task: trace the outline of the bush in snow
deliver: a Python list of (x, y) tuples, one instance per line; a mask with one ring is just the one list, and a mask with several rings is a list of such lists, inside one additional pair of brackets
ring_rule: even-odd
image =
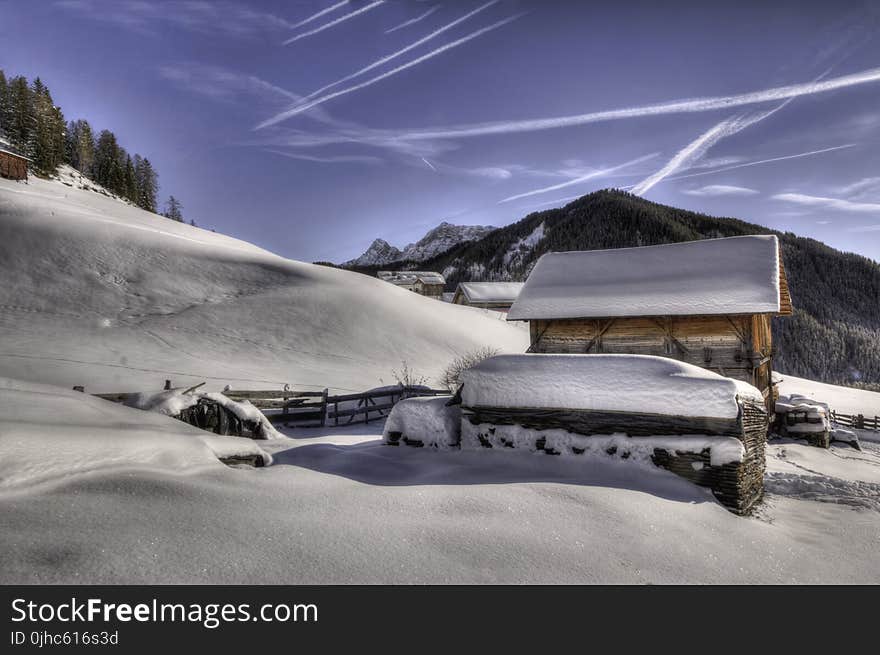
[(407, 387), (426, 386), (427, 378), (418, 374), (412, 369), (410, 369), (406, 360), (401, 361), (401, 370), (396, 370), (392, 369), (392, 375), (399, 385)]
[(439, 381), (441, 385), (451, 392), (455, 391), (461, 383), (461, 374), (465, 371), (485, 360), (498, 354), (500, 350), (493, 348), (484, 346), (457, 357), (445, 368)]
[(383, 436), (385, 443), (397, 446), (402, 439), (406, 444), (428, 446), (441, 449), (459, 446), (461, 426), (459, 405), (447, 405), (451, 396), (438, 396), (436, 397), (418, 397), (402, 400), (395, 405), (386, 421)]

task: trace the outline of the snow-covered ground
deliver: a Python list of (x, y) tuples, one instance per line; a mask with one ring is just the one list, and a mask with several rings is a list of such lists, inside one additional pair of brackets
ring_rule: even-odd
[[(288, 261), (251, 245), (156, 217), (94, 192), (34, 179), (27, 185), (0, 180), (0, 372), (0, 384), (0, 583), (232, 583), (585, 582), (668, 583), (880, 582), (876, 551), (880, 542), (880, 445), (863, 441), (863, 452), (837, 445), (824, 451), (793, 440), (769, 445), (766, 501), (754, 517), (736, 517), (716, 502), (710, 492), (651, 465), (601, 456), (555, 457), (539, 454), (383, 446), (381, 422), (320, 430), (288, 429), (285, 437), (261, 442), (209, 435), (161, 414), (119, 406), (69, 390), (76, 383), (92, 391), (156, 390), (167, 376), (180, 385), (207, 381), (210, 387), (282, 384), (361, 390), (393, 381), (390, 371), (404, 359), (419, 373), (434, 377), (453, 355), (481, 345), (523, 352), (528, 333), (479, 311), (430, 300), (357, 274)], [(273, 455), (272, 467), (224, 467), (216, 457), (261, 450)], [(876, 397), (839, 389), (830, 406), (849, 412)]]
[[(254, 469), (201, 465), (185, 471), (170, 466), (83, 472), (58, 483), (0, 495), (0, 582), (217, 583), (401, 583), (413, 582), (697, 583), (879, 582), (876, 548), (880, 537), (880, 447), (871, 443), (863, 453), (837, 445), (826, 451), (793, 442), (771, 446), (768, 497), (755, 517), (738, 518), (719, 505), (708, 492), (654, 466), (599, 457), (571, 458), (519, 453), (447, 451), (381, 444), (382, 422), (367, 425), (292, 431), (289, 438), (259, 443), (274, 455), (273, 467)], [(146, 414), (153, 420), (181, 424), (158, 414)]]

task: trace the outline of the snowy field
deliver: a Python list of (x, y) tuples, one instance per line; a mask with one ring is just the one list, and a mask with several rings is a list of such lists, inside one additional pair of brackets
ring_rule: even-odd
[[(362, 390), (388, 382), (401, 360), (432, 380), (455, 354), (486, 344), (512, 353), (525, 351), (528, 333), (477, 310), (429, 300), (361, 275), (286, 260), (248, 244), (154, 216), (69, 184), (36, 180), (27, 185), (0, 180), (0, 273), (7, 282), (0, 292), (0, 583), (399, 583), (418, 582), (675, 583), (880, 582), (880, 445), (863, 440), (863, 452), (839, 444), (824, 451), (794, 440), (770, 443), (766, 499), (755, 516), (740, 518), (725, 510), (708, 491), (650, 465), (602, 457), (568, 457), (489, 451), (447, 451), (382, 445), (382, 422), (345, 428), (287, 429), (281, 438), (261, 442), (208, 435), (166, 416), (117, 405), (69, 390), (76, 383), (93, 392), (155, 390), (167, 376), (180, 385), (209, 381), (209, 387), (275, 385)], [(874, 415), (880, 395), (830, 387), (832, 408)], [(271, 467), (225, 467), (217, 456), (271, 454)], [(783, 381), (783, 393), (800, 392), (813, 382)]]

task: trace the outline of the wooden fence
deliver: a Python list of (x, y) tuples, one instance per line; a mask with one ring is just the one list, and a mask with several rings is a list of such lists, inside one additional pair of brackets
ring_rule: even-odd
[(872, 417), (859, 414), (855, 415), (844, 414), (831, 410), (831, 420), (836, 424), (854, 428), (867, 430), (880, 431), (880, 417), (876, 416)]
[(407, 397), (446, 395), (449, 391), (407, 386), (395, 386), (359, 393), (330, 396), (328, 390), (313, 392), (264, 390), (248, 391), (228, 390), (223, 393), (232, 400), (248, 400), (263, 412), (271, 422), (284, 424), (295, 424), (305, 427), (325, 426), (329, 420), (335, 425), (369, 421), (385, 417), (393, 406), (402, 399)]
[[(267, 390), (226, 390), (221, 392), (232, 400), (241, 401), (246, 400), (262, 411), (271, 422), (281, 424), (293, 424), (302, 427), (323, 427), (331, 420), (335, 426), (361, 422), (367, 423), (387, 416), (393, 406), (402, 399), (411, 397), (447, 395), (449, 391), (426, 388), (422, 386), (407, 386), (399, 385), (359, 393), (330, 396), (327, 389), (321, 391)], [(122, 404), (134, 393), (106, 393), (93, 395)], [(171, 382), (166, 380), (165, 389), (171, 389)], [(78, 386), (75, 390), (84, 391), (84, 387)]]

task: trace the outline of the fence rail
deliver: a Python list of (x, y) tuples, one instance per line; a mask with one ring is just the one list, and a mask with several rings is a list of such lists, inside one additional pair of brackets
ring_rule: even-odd
[[(335, 426), (361, 422), (365, 423), (387, 416), (393, 406), (402, 399), (409, 397), (447, 395), (448, 391), (416, 386), (400, 385), (359, 393), (330, 396), (327, 389), (321, 392), (305, 392), (268, 390), (248, 391), (227, 390), (223, 394), (234, 400), (248, 400), (261, 410), (272, 423), (297, 424), (301, 427), (324, 426), (331, 420)], [(309, 426), (301, 425), (308, 422)]]
[[(328, 388), (321, 391), (296, 391), (288, 388), (267, 390), (223, 390), (223, 394), (232, 400), (241, 401), (246, 400), (262, 411), (268, 420), (274, 423), (297, 425), (301, 427), (322, 427), (332, 420), (334, 425), (347, 424), (361, 422), (368, 423), (372, 420), (386, 417), (395, 404), (401, 400), (410, 397), (447, 395), (449, 391), (417, 386), (396, 385), (354, 394), (329, 395)], [(114, 402), (124, 403), (137, 393), (105, 393), (92, 395)], [(171, 380), (165, 380), (165, 390), (171, 389)], [(73, 390), (85, 392), (85, 387), (77, 386)]]
[(831, 410), (831, 420), (837, 424), (858, 429), (870, 430), (875, 431), (880, 431), (880, 417), (876, 416), (872, 417), (859, 414), (855, 415), (844, 414)]

